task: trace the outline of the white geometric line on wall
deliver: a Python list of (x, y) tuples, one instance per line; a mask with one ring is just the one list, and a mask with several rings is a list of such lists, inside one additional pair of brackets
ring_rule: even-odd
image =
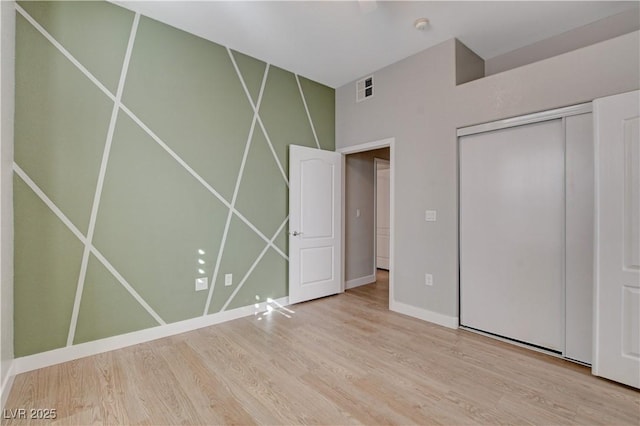
[[(246, 97), (252, 108), (267, 142), (271, 152), (273, 156), (287, 186), (289, 186), (288, 178), (279, 160), (270, 138), (266, 129), (259, 114), (259, 109), (253, 101), (249, 91), (241, 75), (241, 73), (233, 55), (230, 48), (227, 47), (226, 49), (231, 60), (235, 70), (242, 84)], [(267, 63), (267, 68), (269, 65)]]
[(138, 302), (160, 325), (166, 325), (166, 323), (127, 281), (110, 263), (95, 246), (91, 246), (91, 252), (103, 265)]
[(71, 346), (74, 340), (79, 312), (85, 281), (89, 258), (89, 254), (94, 234), (108, 162), (122, 97), (127, 73), (140, 18), (140, 14), (136, 12), (132, 25), (119, 80), (115, 99), (109, 125), (96, 186), (84, 250), (81, 265), (68, 335), (67, 346)]
[[(235, 185), (231, 203), (227, 216), (222, 238), (218, 252), (213, 274), (211, 278), (209, 291), (203, 314), (203, 316), (207, 314), (209, 310), (222, 258), (226, 244), (226, 241), (238, 194), (252, 140), (257, 119), (257, 111), (260, 107), (269, 70), (269, 64), (266, 64), (257, 102), (257, 108), (254, 112), (253, 117), (244, 151), (243, 156)], [(247, 86), (242, 75), (239, 75), (242, 85)]]
[[(80, 241), (83, 244), (87, 244), (86, 238), (65, 215), (46, 195), (28, 175), (22, 170), (18, 164), (14, 162), (13, 166), (13, 170), (23, 181), (49, 208), (67, 227)], [(161, 325), (166, 325), (166, 323), (146, 302), (124, 278), (117, 271), (95, 247), (91, 244), (90, 250), (103, 265), (120, 283), (143, 308)]]
[(283, 258), (288, 261), (288, 255), (286, 254), (279, 248), (268, 238), (260, 231), (247, 219), (237, 210), (234, 209), (234, 214), (240, 219), (251, 229), (265, 242), (271, 245), (272, 248)]
[(309, 111), (308, 107), (299, 78), (298, 74), (294, 74), (295, 78), (301, 97), (311, 128), (314, 138), (315, 141), (318, 149), (321, 149), (314, 125)]
[(154, 132), (138, 117), (125, 105), (121, 103), (119, 108), (124, 112), (146, 133), (162, 148), (179, 164), (202, 185), (223, 204), (228, 208), (230, 207), (230, 203), (193, 169)]
[(277, 156), (277, 154), (274, 148), (270, 138), (260, 116), (258, 114), (257, 118), (258, 122), (267, 142), (271, 152), (280, 170), (286, 185), (288, 188), (289, 184), (288, 178)]
[[(262, 259), (272, 244), (267, 244), (258, 256), (254, 262), (240, 282), (229, 297), (223, 306), (220, 311), (225, 311), (227, 307), (242, 287), (258, 264)], [(285, 219), (275, 232), (271, 239), (271, 243), (275, 240), (289, 220), (288, 214)]]
[(74, 65), (98, 87), (103, 92), (108, 96), (111, 101), (115, 101), (115, 95), (113, 94), (87, 69), (67, 50), (31, 16), (17, 3), (15, 5), (16, 10), (39, 32), (55, 47)]
[(14, 162), (13, 167), (14, 171), (31, 189), (49, 208), (67, 227), (84, 245), (86, 242), (85, 237), (72, 223), (64, 214), (46, 195), (35, 183), (21, 168), (18, 164)]

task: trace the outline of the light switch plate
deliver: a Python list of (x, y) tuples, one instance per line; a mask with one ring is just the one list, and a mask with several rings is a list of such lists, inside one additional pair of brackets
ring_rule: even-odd
[(361, 214), (360, 209), (356, 209), (356, 217), (359, 218)]
[(231, 286), (232, 284), (232, 274), (225, 274), (225, 286)]
[(431, 221), (435, 222), (437, 219), (437, 212), (434, 210), (426, 210), (425, 213), (425, 221)]
[(201, 277), (195, 279), (195, 291), (200, 291), (209, 289), (208, 288), (208, 281), (207, 277)]
[(433, 286), (433, 276), (434, 275), (426, 273), (428, 274), (425, 274), (425, 285), (428, 286)]

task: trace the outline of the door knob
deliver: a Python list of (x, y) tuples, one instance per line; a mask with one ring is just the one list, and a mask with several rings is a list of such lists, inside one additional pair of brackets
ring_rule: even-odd
[(304, 234), (302, 232), (294, 231), (289, 233), (292, 234), (290, 235), (296, 236)]

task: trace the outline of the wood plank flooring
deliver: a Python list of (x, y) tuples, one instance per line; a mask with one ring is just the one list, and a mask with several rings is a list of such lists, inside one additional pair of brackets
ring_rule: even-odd
[[(292, 313), (282, 310), (243, 319), (18, 375), (5, 409), (56, 408), (58, 418), (51, 424), (265, 424), (274, 425), (307, 424), (345, 425), (350, 424), (392, 424), (449, 425), (486, 424), (548, 425), (559, 424), (640, 425), (640, 393), (630, 388), (591, 376), (589, 368), (461, 330), (451, 330), (388, 311), (388, 275), (379, 271), (377, 283), (350, 290), (343, 294), (292, 306)], [(43, 420), (3, 419), (2, 424), (46, 424)]]

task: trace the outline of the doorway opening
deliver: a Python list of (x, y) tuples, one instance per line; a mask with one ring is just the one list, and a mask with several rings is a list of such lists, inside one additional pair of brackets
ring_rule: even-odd
[[(357, 292), (389, 307), (393, 304), (393, 249), (394, 161), (393, 138), (350, 147), (337, 150), (343, 154), (344, 183), (343, 194), (343, 206), (344, 290), (358, 288)], [(366, 285), (375, 283), (374, 287)]]

